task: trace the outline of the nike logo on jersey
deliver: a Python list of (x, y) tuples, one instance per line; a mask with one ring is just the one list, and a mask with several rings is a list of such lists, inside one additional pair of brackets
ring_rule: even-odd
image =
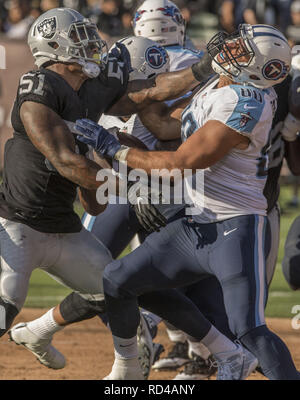
[(245, 104), (244, 107), (246, 109), (254, 109), (257, 107), (250, 106), (247, 104)]
[(231, 233), (238, 229), (239, 228), (235, 228), (233, 229), (228, 231), (224, 231), (224, 236), (226, 236)]

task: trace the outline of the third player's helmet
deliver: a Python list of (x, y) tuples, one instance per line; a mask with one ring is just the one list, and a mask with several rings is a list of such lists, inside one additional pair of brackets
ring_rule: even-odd
[(161, 46), (157, 43), (150, 39), (143, 37), (138, 37), (133, 36), (122, 39), (118, 41), (124, 45), (125, 45), (130, 55), (131, 63), (133, 70), (130, 74), (129, 80), (142, 79), (148, 79), (156, 75), (161, 73), (168, 72), (170, 67), (169, 58), (167, 51)]
[(224, 74), (229, 76), (236, 82), (247, 84), (263, 89), (270, 87), (283, 81), (287, 76), (289, 72), (291, 64), (291, 50), (285, 36), (277, 29), (268, 25), (257, 25), (241, 24), (237, 32), (230, 35), (224, 32), (219, 32), (208, 42), (207, 49), (213, 59), (212, 66), (215, 71), (219, 74)]
[(78, 12), (69, 8), (55, 8), (46, 12), (36, 19), (31, 28), (28, 35), (28, 43), (35, 59), (35, 63), (39, 68), (50, 61), (68, 63), (79, 63), (88, 77), (94, 77), (99, 74), (101, 66), (105, 61), (104, 54), (104, 48), (106, 48), (106, 43), (100, 37), (96, 25), (92, 23), (89, 19), (85, 18)]
[(173, 2), (166, 0), (146, 0), (136, 11), (133, 21), (134, 34), (137, 36), (141, 36), (149, 38), (157, 42), (163, 46), (180, 44), (178, 45), (183, 46), (185, 37), (185, 21), (179, 9)]

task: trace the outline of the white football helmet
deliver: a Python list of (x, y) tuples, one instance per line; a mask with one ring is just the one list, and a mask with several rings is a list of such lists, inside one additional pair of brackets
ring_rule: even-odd
[(166, 50), (161, 46), (157, 43), (150, 39), (143, 37), (130, 36), (120, 40), (118, 42), (125, 45), (130, 55), (131, 63), (133, 70), (129, 76), (129, 80), (142, 79), (148, 79), (156, 75), (161, 73), (168, 72), (170, 67), (169, 56)]
[(291, 65), (291, 49), (284, 35), (277, 29), (268, 25), (260, 25), (240, 24), (238, 32), (230, 35), (224, 32), (220, 32), (213, 37), (207, 45), (207, 50), (213, 59), (212, 66), (216, 73), (226, 75), (230, 77), (236, 82), (247, 84), (263, 89), (270, 87), (283, 81), (288, 75)]
[(185, 35), (185, 21), (178, 7), (172, 2), (168, 0), (146, 0), (136, 11), (133, 21), (133, 27), (135, 36), (141, 36), (149, 38), (164, 46), (178, 44), (182, 47), (184, 45)]
[(55, 8), (44, 13), (35, 20), (28, 34), (28, 43), (35, 59), (35, 63), (39, 68), (50, 61), (68, 63), (77, 63), (82, 66), (82, 70), (88, 77), (93, 78), (99, 75), (100, 69), (106, 61), (104, 56), (107, 51), (106, 43), (100, 37), (96, 25), (92, 23), (89, 19), (85, 18), (78, 12), (69, 8)]

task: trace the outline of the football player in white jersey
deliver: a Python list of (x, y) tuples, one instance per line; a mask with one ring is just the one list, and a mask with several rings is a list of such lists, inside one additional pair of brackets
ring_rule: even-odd
[(171, 71), (179, 70), (191, 65), (201, 58), (203, 56), (203, 52), (196, 49), (193, 49), (186, 47), (185, 42), (186, 32), (185, 21), (178, 7), (172, 2), (168, 0), (145, 0), (137, 9), (133, 19), (133, 28), (135, 36), (141, 36), (149, 38), (157, 42), (167, 50), (170, 58)]
[[(195, 95), (192, 101), (182, 112), (178, 110), (178, 120), (181, 120), (183, 144), (174, 152), (148, 152), (120, 146), (104, 128), (87, 120), (76, 121), (76, 129), (81, 133), (80, 140), (90, 145), (100, 154), (117, 160), (126, 161), (131, 168), (142, 168), (150, 175), (153, 169), (191, 169), (195, 175), (204, 173), (204, 194), (201, 186), (194, 189), (187, 180), (187, 188), (193, 200), (194, 212), (193, 218), (184, 218), (169, 224), (159, 232), (152, 233), (141, 246), (127, 256), (108, 265), (104, 274), (104, 285), (108, 317), (114, 340), (116, 358), (109, 379), (127, 379), (140, 369), (135, 354), (136, 341), (135, 337), (139, 316), (136, 299), (137, 295), (147, 296), (149, 292), (165, 289), (194, 282), (207, 274), (214, 274), (221, 284), (231, 330), (248, 349), (256, 356), (265, 375), (270, 379), (299, 379), (299, 374), (294, 365), (290, 353), (282, 340), (267, 328), (264, 317), (264, 306), (267, 295), (265, 274), (266, 230), (266, 200), (263, 193), (267, 172), (267, 153), (268, 136), (276, 106), (276, 96), (272, 86), (284, 80), (290, 68), (291, 53), (286, 38), (275, 28), (265, 25), (250, 25), (242, 24), (235, 36), (221, 32), (210, 41), (207, 48), (213, 59), (213, 67), (220, 76), (210, 82)], [(224, 360), (218, 350), (214, 328), (202, 320), (202, 332), (193, 330), (193, 318), (180, 309), (175, 310), (167, 304), (160, 305), (159, 313), (176, 326), (202, 342), (214, 355), (220, 368)], [(219, 379), (240, 379), (232, 372), (236, 369), (232, 364), (228, 365), (229, 348), (226, 362), (228, 369), (219, 371)], [(139, 114), (144, 124), (149, 127), (158, 123), (149, 112)], [(236, 350), (231, 349), (231, 361), (235, 360), (236, 366), (244, 357), (238, 361)]]

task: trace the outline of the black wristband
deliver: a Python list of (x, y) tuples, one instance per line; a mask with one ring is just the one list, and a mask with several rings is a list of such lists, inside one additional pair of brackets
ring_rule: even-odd
[(212, 59), (210, 55), (206, 52), (199, 62), (195, 64), (193, 64), (191, 68), (194, 76), (197, 81), (202, 82), (206, 80), (213, 74), (214, 74), (214, 71), (211, 64), (212, 64)]

